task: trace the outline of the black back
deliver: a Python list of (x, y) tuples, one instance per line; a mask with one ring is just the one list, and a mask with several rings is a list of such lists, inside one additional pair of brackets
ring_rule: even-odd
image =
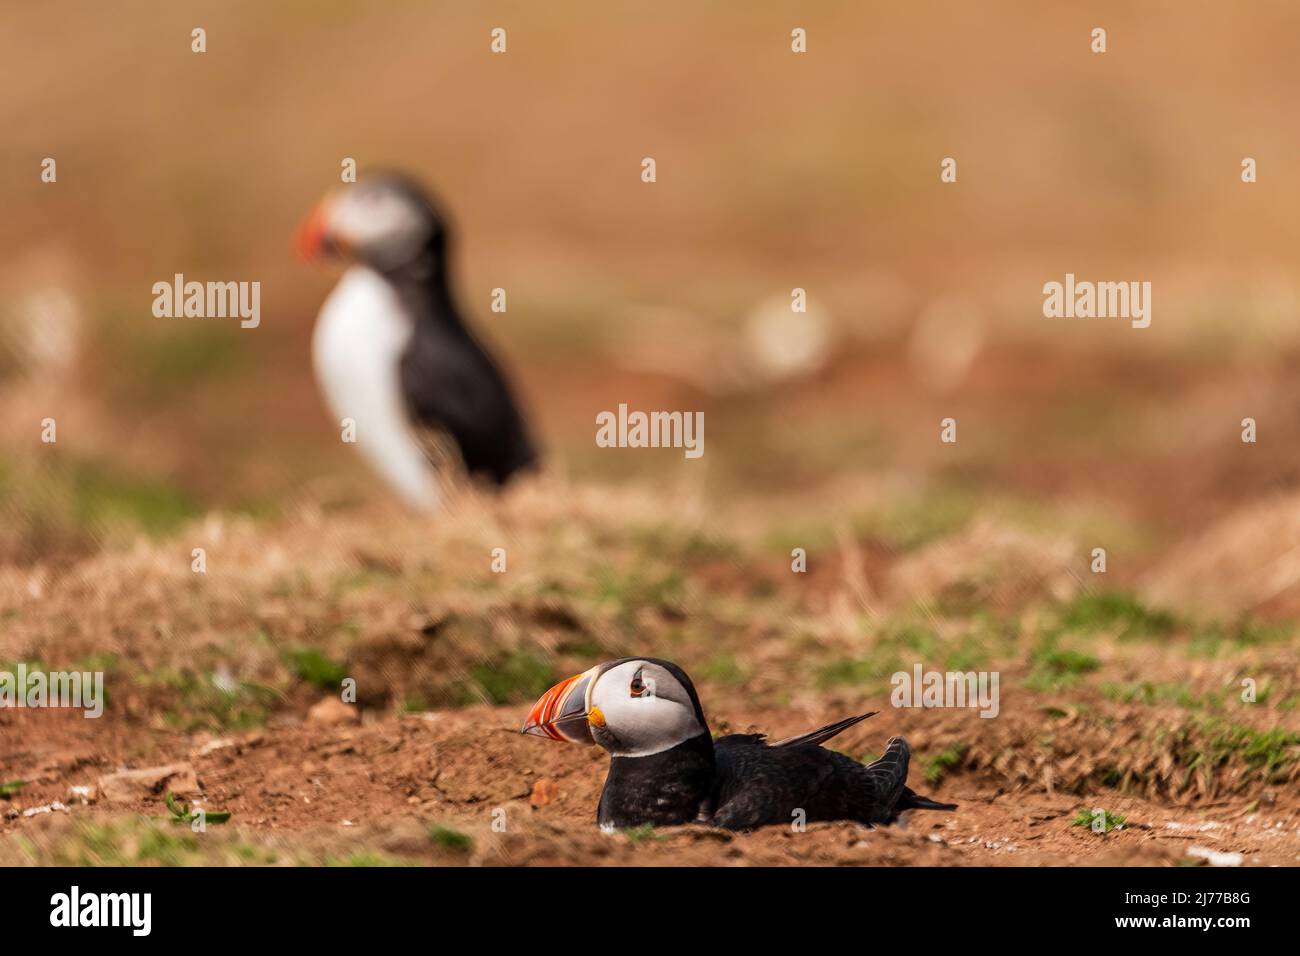
[(914, 808), (950, 810), (956, 807), (915, 795), (906, 785), (911, 752), (903, 737), (891, 738), (882, 757), (868, 765), (814, 743), (769, 746), (762, 735), (729, 735), (714, 741), (706, 733), (662, 753), (646, 757), (613, 757), (598, 809), (600, 824), (622, 828), (648, 824), (664, 826), (702, 821), (725, 829), (747, 830), (770, 824), (843, 820), (872, 824), (894, 823), (901, 811)]
[(749, 829), (767, 824), (837, 820), (852, 820), (869, 824), (889, 822), (896, 817), (895, 808), (905, 788), (909, 754), (905, 741), (895, 738), (880, 761), (868, 766), (842, 754), (811, 744), (771, 747), (756, 735), (734, 735), (719, 739), (715, 744), (717, 769), (715, 825), (730, 829)]
[(463, 322), (450, 291), (447, 257), (448, 223), (418, 187), (389, 176), (389, 180), (424, 207), (434, 225), (426, 245), (415, 259), (383, 272), (414, 320), (414, 332), (400, 363), (401, 386), (414, 422), (446, 430), (455, 439), (468, 472), (488, 475), (496, 484), (504, 484), (513, 474), (536, 465), (538, 455), (521, 412), (499, 368)]

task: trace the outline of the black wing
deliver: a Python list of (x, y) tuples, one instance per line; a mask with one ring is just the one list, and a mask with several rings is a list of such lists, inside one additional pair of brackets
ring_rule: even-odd
[(487, 473), (500, 485), (516, 472), (533, 465), (537, 456), (518, 407), (499, 370), (474, 339), (463, 330), (421, 322), (401, 358), (401, 381), (413, 420), (419, 423), (444, 429), (455, 439), (468, 471)]
[(885, 752), (880, 758), (863, 768), (863, 775), (867, 779), (874, 803), (886, 820), (896, 816), (895, 808), (904, 791), (910, 763), (910, 748), (904, 738), (896, 736), (889, 739)]
[[(766, 746), (759, 735), (735, 735), (715, 741), (717, 771), (714, 814), (710, 822), (723, 828), (744, 830), (775, 823), (789, 824), (801, 818), (806, 821), (851, 820), (871, 824), (893, 822), (901, 810), (912, 808), (949, 809), (912, 793), (906, 786), (911, 751), (903, 737), (890, 738), (883, 757), (866, 766), (847, 756), (809, 743)], [(832, 731), (834, 724), (812, 735)]]
[(864, 714), (844, 719), (807, 733), (786, 738), (770, 745), (774, 747), (796, 746), (802, 744), (821, 745), (845, 730), (874, 715), (879, 712), (869, 712)]
[(776, 823), (789, 824), (799, 819), (818, 819), (809, 808), (818, 801), (819, 791), (830, 781), (835, 772), (833, 757), (841, 756), (814, 746), (769, 748), (760, 735), (731, 735), (714, 741), (716, 766), (715, 807), (710, 823), (726, 829), (745, 830)]

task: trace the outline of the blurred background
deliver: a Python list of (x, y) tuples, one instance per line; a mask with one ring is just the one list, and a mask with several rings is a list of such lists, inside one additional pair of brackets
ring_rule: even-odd
[[(1295, 3), (760, 2), (141, 2), (9, 5), (0, 20), (0, 660), (106, 671), (111, 704), (101, 722), (53, 712), (0, 714), (1, 747), (27, 802), (62, 799), (90, 773), (195, 754), (208, 798), (254, 828), (310, 827), (359, 814), (447, 819), (503, 854), (481, 808), (536, 797), (570, 830), (527, 846), (547, 862), (584, 860), (600, 773), (514, 735), (523, 708), (557, 679), (623, 653), (673, 657), (696, 679), (713, 727), (792, 733), (885, 703), (897, 668), (993, 669), (1003, 674), (1003, 712), (992, 722), (960, 709), (904, 711), (836, 745), (866, 760), (889, 733), (906, 733), (927, 790), (964, 804), (949, 850), (918, 837), (898, 851), (907, 862), (1000, 859), (1007, 791), (1039, 803), (1015, 839), (1054, 819), (1033, 863), (1086, 857), (1103, 844), (1071, 821), (1081, 799), (1154, 823), (1131, 841), (1182, 858), (1167, 807), (1232, 796), (1233, 846), (1291, 863), (1296, 853), (1255, 812), (1295, 821), (1300, 739), (1295, 617), (1300, 616), (1300, 301), (1298, 297), (1300, 9)], [(339, 270), (295, 261), (292, 232), (348, 159), (418, 176), (454, 217), (453, 287), (466, 315), (510, 369), (547, 452), (545, 473), (496, 501), (468, 488), (431, 520), (404, 514), (340, 436), (312, 381), (310, 330)], [(705, 412), (705, 454), (596, 447), (595, 415), (618, 408)], [(154, 318), (152, 285), (185, 279), (261, 282), (261, 322)], [(1151, 323), (1043, 317), (1043, 283), (1079, 280), (1152, 282)], [(140, 862), (113, 829), (20, 859)], [(856, 862), (859, 843), (830, 835), (746, 859)], [(715, 848), (665, 843), (655, 852), (711, 862)], [(342, 677), (357, 678), (360, 708), (337, 708)], [(362, 725), (357, 745), (335, 745), (333, 722)], [(488, 555), (506, 547), (509, 573), (493, 574)], [(494, 27), (507, 29), (507, 54), (489, 52)], [(791, 289), (806, 289), (808, 312), (790, 312)], [(807, 30), (807, 54), (790, 52), (793, 28)], [(957, 444), (938, 440), (947, 417), (958, 420)], [(657, 160), (657, 183), (641, 182), (642, 158)], [(943, 158), (957, 160), (957, 182), (940, 183)], [(57, 184), (40, 181), (44, 158), (57, 159)], [(57, 444), (41, 443), (43, 419), (57, 420)], [(1090, 52), (1096, 26), (1107, 29), (1107, 53)], [(190, 52), (193, 28), (206, 30), (207, 53)], [(194, 547), (207, 550), (207, 574), (192, 573)], [(1240, 441), (1245, 417), (1258, 422), (1258, 442)], [(507, 290), (508, 312), (489, 310), (496, 287)], [(1258, 182), (1241, 182), (1244, 158), (1257, 161)], [(245, 752), (222, 735), (255, 733)], [(162, 813), (148, 794), (129, 807)]]
[[(455, 287), (464, 308), (516, 373), (557, 468), (589, 478), (620, 480), (663, 472), (722, 498), (774, 492), (826, 503), (841, 483), (895, 475), (913, 495), (978, 494), (1123, 515), (1146, 534), (1167, 535), (1294, 482), (1298, 240), (1300, 127), (1290, 121), (1300, 79), (1292, 43), (1300, 13), (1292, 3), (990, 4), (755, 3), (740, 18), (724, 3), (310, 3), (53, 4), (5, 11), (0, 202), (0, 389), (6, 408), (0, 470), (6, 508), (0, 554), (20, 562), (78, 546), (120, 521), (158, 532), (212, 508), (274, 513), (300, 494), (381, 494), (325, 415), (309, 371), (308, 340), (316, 312), (336, 273), (295, 263), (289, 237), (311, 203), (338, 180), (341, 159), (411, 171), (439, 195), (456, 220)], [(613, 453), (594, 447), (594, 414), (626, 400), (632, 407), (704, 409), (709, 452), (700, 464), (666, 453)], [(1084, 278), (1153, 281), (1154, 324), (1140, 332), (1119, 321), (1044, 319), (1041, 285), (1068, 272)], [(152, 317), (150, 285), (179, 271), (189, 278), (262, 282), (262, 325)], [(936, 442), (939, 418), (960, 420), (957, 447)], [(785, 309), (794, 286), (808, 290), (807, 321)], [(1238, 421), (1257, 417), (1261, 443), (1242, 448)], [(40, 419), (58, 419), (58, 448), (40, 446)], [(1109, 30), (1109, 53), (1088, 52), (1092, 26)], [(508, 54), (488, 52), (492, 27), (508, 29)], [(792, 27), (807, 29), (809, 54), (790, 53)], [(958, 183), (939, 183), (939, 161), (958, 160)], [(509, 312), (489, 312), (490, 289), (507, 289)], [(639, 181), (642, 157), (658, 160), (658, 183)], [(1244, 156), (1258, 160), (1259, 183), (1240, 182)], [(57, 159), (58, 184), (41, 183), (40, 161)], [(189, 51), (193, 27), (207, 29), (208, 53)]]

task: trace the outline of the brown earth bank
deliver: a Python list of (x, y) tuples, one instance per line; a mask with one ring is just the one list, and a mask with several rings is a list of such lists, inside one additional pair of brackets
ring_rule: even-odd
[[(1291, 505), (1262, 518), (1252, 504), (1204, 532), (1228, 566), (1205, 571), (1175, 544), (1152, 554), (1157, 580), (1198, 581), (1201, 601), (1230, 612), (1206, 617), (1185, 604), (1148, 604), (1144, 593), (1102, 588), (1088, 571), (1087, 535), (1065, 523), (1043, 528), (1012, 510), (948, 508), (942, 495), (907, 505), (887, 483), (841, 486), (834, 499), (842, 517), (809, 524), (802, 508), (746, 498), (712, 505), (689, 486), (608, 488), (548, 478), (495, 501), (467, 491), (432, 525), (387, 508), (304, 504), (294, 518), (260, 522), (214, 515), (169, 538), (115, 543), (72, 563), (0, 568), (0, 666), (103, 672), (108, 696), (100, 719), (60, 709), (0, 709), (0, 863), (559, 863), (1152, 864), (1293, 865), (1300, 861), (1300, 680), (1293, 623), (1241, 612), (1240, 583), (1270, 567), (1283, 595), (1296, 592), (1274, 532)], [(870, 708), (882, 713), (833, 741), (837, 750), (868, 761), (894, 733), (910, 740), (913, 788), (961, 804), (955, 813), (913, 812), (900, 826), (875, 830), (841, 822), (734, 835), (693, 827), (601, 834), (593, 822), (606, 759), (603, 752), (519, 735), (529, 704), (555, 680), (625, 653), (670, 657), (693, 675), (715, 733), (763, 731), (779, 739)], [(987, 720), (971, 708), (891, 708), (891, 673), (924, 669), (1000, 674), (1000, 709)], [(232, 816), (197, 833), (172, 818), (198, 810)], [(807, 544), (809, 573), (791, 571), (789, 540)], [(492, 573), (489, 554), (499, 544), (509, 551), (508, 571)], [(208, 571), (195, 573), (190, 553), (205, 546)], [(345, 680), (356, 681), (356, 705), (339, 700)]]
[[(450, 865), (662, 864), (667, 865), (807, 864), (820, 865), (1184, 865), (1214, 862), (1236, 865), (1296, 865), (1300, 860), (1300, 806), (1292, 786), (1178, 806), (1103, 789), (1077, 794), (1026, 786), (1008, 788), (996, 769), (947, 775), (929, 785), (915, 770), (913, 785), (960, 804), (957, 812), (910, 812), (898, 826), (873, 829), (849, 823), (812, 823), (803, 831), (776, 825), (751, 834), (733, 834), (696, 826), (602, 834), (593, 821), (606, 759), (600, 751), (520, 736), (518, 709), (473, 707), (463, 711), (380, 718), (345, 727), (295, 721), (218, 739), (176, 738), (144, 748), (129, 728), (74, 724), (48, 743), (32, 733), (16, 768), (32, 782), (0, 808), (0, 863), (243, 862), (256, 864), (402, 862)], [(146, 749), (148, 760), (193, 766), (199, 794), (182, 798), (206, 809), (232, 811), (231, 822), (198, 832), (171, 819), (162, 793), (143, 792), (115, 799), (95, 791), (99, 782)], [(890, 732), (925, 741), (927, 720), (885, 711), (874, 730), (855, 732), (864, 748)], [(1101, 834), (1075, 820), (1095, 806), (1126, 818), (1122, 828)], [(803, 728), (779, 717), (771, 728), (777, 735)], [(91, 788), (84, 804), (68, 794), (78, 784)]]

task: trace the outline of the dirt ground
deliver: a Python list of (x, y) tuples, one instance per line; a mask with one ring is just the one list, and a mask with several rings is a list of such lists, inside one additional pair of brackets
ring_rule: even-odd
[[(460, 712), (387, 718), (345, 730), (304, 725), (270, 728), (189, 748), (183, 740), (155, 756), (192, 762), (202, 785), (204, 805), (233, 811), (235, 823), (194, 835), (184, 826), (161, 821), (158, 798), (110, 808), (91, 806), (5, 821), (2, 863), (47, 862), (416, 862), (443, 865), (783, 865), (1168, 865), (1198, 862), (1188, 851), (1195, 847), (1223, 854), (1241, 853), (1250, 865), (1295, 865), (1300, 856), (1300, 809), (1294, 791), (1271, 793), (1267, 803), (1241, 797), (1175, 807), (1132, 796), (1099, 796), (1106, 806), (1128, 817), (1123, 829), (1102, 835), (1071, 823), (1087, 798), (1032, 788), (1009, 791), (985, 774), (960, 775), (932, 788), (961, 806), (955, 813), (910, 813), (899, 826), (871, 830), (851, 823), (810, 824), (804, 832), (774, 826), (752, 834), (730, 834), (692, 826), (647, 833), (602, 833), (594, 826), (594, 809), (603, 776), (604, 755), (520, 737), (518, 708), (473, 708)], [(35, 763), (34, 781), (17, 806), (40, 806), (66, 797), (65, 780), (90, 779), (132, 751), (129, 741), (115, 734), (107, 757), (101, 730)], [(889, 728), (912, 737), (925, 732), (906, 719)], [(429, 821), (469, 839), (440, 839)], [(122, 817), (132, 811), (151, 816), (151, 824)], [(772, 728), (780, 734), (798, 728), (784, 724)]]

